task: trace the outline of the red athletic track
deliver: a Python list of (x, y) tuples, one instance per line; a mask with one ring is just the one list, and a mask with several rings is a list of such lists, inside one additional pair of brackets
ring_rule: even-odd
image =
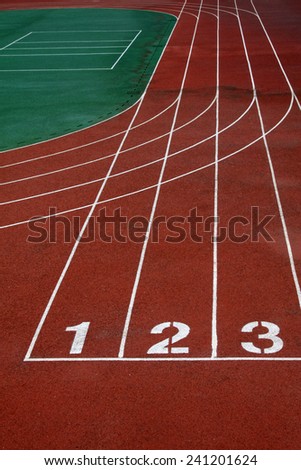
[[(298, 0), (253, 0), (287, 75), (286, 80), (257, 16), (242, 10), (254, 11), (251, 0), (238, 0), (239, 16), (251, 64), (258, 102), (252, 82), (237, 18), (234, 0), (221, 0), (219, 16), (219, 96), (217, 92), (217, 0), (204, 0), (184, 88), (178, 108), (176, 103), (189, 53), (201, 0), (188, 0), (140, 108), (138, 104), (114, 119), (69, 136), (1, 154), (5, 181), (24, 180), (3, 186), (3, 201), (12, 201), (105, 177), (135, 113), (134, 125), (143, 124), (129, 131), (113, 170), (113, 175), (154, 161), (158, 162), (109, 179), (99, 200), (103, 201), (148, 187), (145, 191), (105, 203), (108, 213), (121, 206), (124, 215), (150, 217), (162, 164), (176, 112), (175, 129), (194, 120), (173, 134), (169, 155), (200, 141), (205, 142), (167, 159), (163, 182), (206, 165), (205, 169), (162, 185), (155, 214), (169, 216), (186, 215), (195, 206), (203, 217), (219, 214), (222, 227), (232, 217), (238, 215), (249, 217), (251, 206), (258, 206), (262, 217), (270, 213), (275, 216), (268, 229), (276, 242), (212, 244), (207, 233), (204, 243), (148, 244), (135, 300), (124, 354), (125, 358), (150, 358), (146, 351), (163, 337), (150, 334), (151, 328), (163, 322), (184, 322), (191, 328), (190, 335), (176, 346), (189, 347), (189, 354), (179, 354), (179, 358), (209, 358), (207, 361), (91, 362), (91, 358), (117, 357), (143, 244), (93, 243), (79, 245), (34, 344), (32, 340), (47, 304), (71, 252), (72, 245), (64, 243), (60, 232), (58, 243), (28, 244), (28, 224), (13, 225), (36, 215), (46, 215), (51, 205), (62, 211), (92, 204), (103, 181), (6, 205), (2, 225), (12, 225), (2, 230), (5, 273), (1, 325), (1, 447), (8, 449), (300, 449), (300, 361), (290, 360), (301, 357), (301, 314), (291, 264), (292, 259), (300, 281), (301, 263), (300, 235), (300, 112), (295, 94), (301, 87), (298, 51), (300, 8)], [(270, 347), (272, 343), (240, 332), (243, 325), (255, 321), (267, 321), (280, 325), (283, 350), (268, 356), (278, 360), (237, 360), (268, 357), (249, 353), (241, 347), (241, 341), (251, 341), (259, 347)], [(184, 1), (82, 1), (71, 1), (73, 6), (142, 8), (180, 14)], [(57, 358), (71, 358), (69, 351), (73, 335), (64, 329), (82, 322), (91, 322), (82, 356), (88, 361), (44, 361)], [(218, 357), (239, 358), (231, 361), (212, 361), (213, 255), (216, 248), (217, 256), (217, 313)], [(1, 8), (53, 7), (54, 1), (5, 1)], [(290, 260), (271, 173), (273, 169), (292, 251)], [(261, 113), (264, 128), (267, 132), (282, 121), (263, 141), (257, 102)], [(84, 221), (90, 211), (88, 207), (72, 213)], [(220, 159), (246, 146), (244, 150), (214, 165), (215, 157)], [(166, 135), (138, 148), (122, 152), (166, 133)], [(55, 7), (71, 6), (69, 2), (57, 1)], [(219, 130), (231, 126), (216, 137), (217, 117)], [(149, 123), (142, 123), (165, 110)], [(33, 349), (23, 361), (31, 343)], [(75, 164), (73, 169), (56, 171)], [(117, 136), (94, 143), (113, 134)], [(218, 203), (218, 213), (214, 209), (214, 201)]]

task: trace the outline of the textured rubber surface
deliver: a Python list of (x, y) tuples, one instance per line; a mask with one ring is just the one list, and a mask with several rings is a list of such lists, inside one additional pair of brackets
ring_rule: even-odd
[[(1, 447), (15, 449), (300, 449), (301, 395), (301, 319), (298, 292), (301, 270), (300, 232), (301, 228), (301, 162), (300, 119), (299, 0), (182, 0), (175, 2), (156, 0), (76, 0), (79, 5), (161, 9), (179, 18), (143, 101), (110, 120), (68, 136), (2, 154), (3, 174), (2, 257), (4, 267), (0, 337), (1, 411)], [(65, 274), (65, 268), (76, 242), (66, 242), (65, 223), (75, 232), (77, 216), (83, 224), (96, 200), (92, 221), (104, 207), (109, 215), (119, 208), (126, 217), (144, 216), (149, 221), (159, 187), (155, 216), (186, 216), (193, 207), (205, 219), (218, 215), (218, 230), (224, 229), (237, 215), (249, 221), (252, 207), (259, 208), (259, 220), (273, 216), (267, 227), (273, 241), (247, 239), (241, 244), (229, 238), (215, 245), (210, 231), (199, 230), (203, 243), (193, 242), (190, 236), (180, 243), (169, 243), (163, 238), (169, 232), (164, 224), (159, 243), (147, 244), (127, 334), (123, 357), (119, 358), (119, 348), (142, 253), (142, 243), (94, 240), (89, 243), (80, 243)], [(34, 215), (48, 216), (50, 206), (65, 214), (38, 222), (49, 234), (56, 222), (56, 242), (28, 243), (26, 238), (33, 233), (26, 222)], [(75, 355), (71, 351), (80, 324), (90, 322), (86, 336), (81, 336), (83, 351)], [(178, 342), (170, 343), (177, 332), (175, 321), (190, 327), (190, 332)], [(149, 350), (164, 339), (168, 352), (152, 354)], [(30, 0), (29, 6), (50, 6), (51, 1)], [(239, 224), (236, 234), (250, 233), (250, 225)], [(2, 3), (6, 8), (26, 3), (13, 0)], [(159, 179), (165, 155), (165, 169), (161, 183)], [(216, 352), (213, 348), (213, 331), (218, 341)], [(217, 245), (217, 263), (214, 271), (214, 249)], [(185, 64), (190, 63), (183, 87)], [(186, 348), (176, 354), (170, 348)], [(214, 273), (217, 289), (213, 298)], [(198, 31), (192, 46), (194, 28)], [(217, 313), (214, 332), (213, 313)], [(167, 327), (158, 334), (159, 325)]]

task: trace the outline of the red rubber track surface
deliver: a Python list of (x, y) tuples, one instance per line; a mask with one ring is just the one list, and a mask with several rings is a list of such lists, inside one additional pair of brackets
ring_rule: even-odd
[[(300, 79), (299, 34), (300, 6), (297, 0), (244, 0), (229, 0), (148, 1), (82, 1), (72, 1), (72, 7), (140, 8), (167, 12), (178, 16), (178, 22), (142, 102), (113, 119), (68, 136), (0, 154), (4, 172), (3, 200), (10, 203), (3, 206), (2, 255), (5, 269), (1, 323), (1, 447), (7, 449), (300, 449), (300, 396), (301, 318), (298, 290), (301, 270), (300, 219)], [(61, 225), (56, 243), (27, 244), (29, 231), (26, 221), (34, 215), (47, 215), (50, 206), (70, 217), (78, 214), (83, 224), (104, 181), (100, 202), (93, 213), (105, 204), (108, 214), (121, 207), (123, 215), (150, 217), (157, 196), (155, 215), (186, 216), (195, 206), (204, 218), (218, 214), (222, 227), (234, 216), (250, 217), (251, 207), (259, 207), (261, 218), (270, 213), (274, 217), (268, 228), (275, 242), (211, 243), (210, 234), (205, 234), (203, 243), (148, 243), (140, 272), (142, 243), (80, 243), (71, 259), (72, 243), (64, 243)], [(189, 354), (172, 355), (169, 349), (168, 360), (149, 360), (148, 349), (164, 337), (149, 334), (155, 325), (177, 321), (189, 325), (190, 335), (177, 345), (189, 348)], [(248, 340), (259, 348), (270, 348), (271, 340), (258, 340), (258, 335), (241, 333), (243, 325), (262, 320), (279, 326), (284, 347), (274, 354), (253, 354), (242, 348), (241, 343)], [(83, 353), (75, 359), (69, 355), (72, 334), (65, 329), (83, 322), (91, 322)], [(0, 9), (70, 7), (70, 1), (29, 1), (2, 2)], [(136, 361), (118, 360), (118, 352), (127, 317), (130, 321), (122, 357)], [(214, 249), (217, 255), (217, 272), (214, 276)], [(69, 259), (71, 265), (57, 284)], [(219, 345), (214, 353), (215, 330)], [(163, 184), (158, 186), (164, 163)], [(112, 173), (108, 173), (117, 154)], [(49, 300), (57, 285), (55, 296)]]

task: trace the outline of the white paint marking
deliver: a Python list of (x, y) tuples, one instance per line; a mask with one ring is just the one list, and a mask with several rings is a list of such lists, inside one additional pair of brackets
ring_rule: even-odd
[(141, 34), (142, 30), (140, 30), (133, 39), (124, 51), (113, 65), (111, 69), (113, 70), (115, 67), (126, 53), (134, 42), (138, 37)]
[(247, 324), (241, 329), (242, 333), (252, 333), (257, 327), (261, 326), (267, 329), (268, 331), (262, 334), (258, 334), (257, 336), (259, 340), (267, 340), (272, 342), (272, 346), (263, 348), (262, 349), (256, 346), (255, 346), (253, 342), (241, 342), (241, 346), (247, 351), (253, 354), (275, 354), (282, 350), (284, 345), (283, 340), (279, 336), (280, 330), (279, 326), (273, 323), (264, 321), (259, 322), (255, 321)]
[(92, 33), (96, 33), (111, 32), (115, 33), (126, 32), (136, 32), (136, 33), (140, 30), (81, 30), (75, 31), (77, 30), (64, 31), (58, 30), (56, 31), (33, 31), (32, 34), (59, 34), (64, 33), (62, 34), (77, 33), (81, 33), (79, 34), (85, 33), (89, 34)]
[(215, 149), (215, 163), (214, 167), (215, 171), (214, 178), (214, 214), (213, 237), (213, 277), (212, 300), (212, 337), (211, 341), (212, 353), (212, 359), (217, 357), (218, 338), (217, 329), (217, 300), (218, 278), (218, 246), (217, 242), (218, 230), (218, 219), (219, 211), (218, 200), (219, 178), (219, 99), (220, 91), (219, 93), (220, 73), (220, 60), (219, 56), (220, 52), (220, 23), (219, 0), (218, 0), (217, 7), (217, 20), (216, 43), (216, 92), (217, 96), (216, 105), (216, 126)]
[(59, 44), (68, 43), (73, 43), (71, 44), (80, 43), (99, 43), (110, 42), (108, 43), (117, 42), (126, 42), (126, 43), (130, 42), (130, 39), (120, 40), (110, 40), (102, 39), (100, 40), (69, 40), (49, 41), (22, 41), (22, 45), (25, 44), (54, 44), (61, 43)]
[(233, 362), (238, 361), (242, 362), (247, 361), (261, 361), (290, 362), (301, 361), (301, 357), (219, 357), (215, 358), (203, 357), (140, 357), (131, 358), (123, 357), (125, 358), (109, 357), (86, 357), (76, 358), (62, 357), (44, 358), (33, 357), (29, 358), (25, 358), (24, 361), (29, 362), (82, 362), (122, 362), (226, 362), (230, 361)]
[[(106, 70), (110, 72), (111, 68), (83, 68), (75, 69), (71, 68), (67, 69), (58, 69), (52, 68), (54, 69), (0, 69), (0, 73), (5, 72), (56, 72), (85, 71), (101, 71)], [(28, 146), (24, 146), (16, 149), (12, 149), (7, 151), (17, 150), (22, 149), (20, 148), (30, 147)], [(2, 153), (7, 152), (5, 151), (0, 151), (0, 153)], [(45, 142), (44, 140), (43, 142), (39, 142), (38, 144)], [(55, 140), (53, 139), (48, 139), (51, 140)], [(30, 145), (34, 145), (36, 144), (32, 144)], [(97, 125), (96, 123), (94, 126)]]
[(73, 326), (67, 327), (65, 331), (70, 332), (75, 332), (75, 336), (70, 350), (70, 354), (81, 354), (86, 338), (90, 324), (90, 322), (82, 322), (81, 324)]
[(155, 344), (148, 349), (147, 354), (189, 354), (189, 347), (178, 347), (170, 346), (188, 337), (190, 332), (190, 328), (188, 325), (181, 322), (173, 321), (175, 322), (167, 322), (161, 323), (157, 325), (151, 330), (151, 334), (161, 334), (167, 329), (171, 328), (171, 327), (175, 328), (179, 331), (171, 337), (167, 337), (167, 338)]
[(113, 49), (119, 48), (123, 48), (126, 46), (122, 45), (105, 46), (101, 45), (103, 46), (62, 46), (56, 47), (58, 46), (52, 47), (53, 46), (47, 47), (21, 47), (15, 48), (13, 47), (9, 49), (12, 50), (16, 50), (20, 51), (25, 50), (48, 50), (65, 49), (63, 50), (70, 49), (109, 49), (115, 48)]
[(4, 50), (8, 48), (12, 45), (15, 44), (20, 41), (24, 38), (27, 37), (33, 33), (31, 32), (30, 32), (25, 35), (19, 38), (5, 46), (1, 48), (0, 47), (0, 51)]
[(26, 54), (8, 54), (2, 55), (0, 56), (1, 58), (8, 57), (39, 57), (60, 56), (80, 56), (109, 55), (118, 55), (121, 53), (119, 52), (97, 52), (93, 53), (60, 53), (40, 54)]

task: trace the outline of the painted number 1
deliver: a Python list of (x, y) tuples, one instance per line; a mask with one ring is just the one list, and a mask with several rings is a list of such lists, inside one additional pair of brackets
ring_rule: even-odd
[(70, 350), (70, 354), (81, 354), (85, 341), (87, 334), (89, 328), (90, 322), (81, 322), (83, 323), (73, 326), (67, 327), (65, 331), (70, 332), (68, 331), (75, 332), (75, 336)]

